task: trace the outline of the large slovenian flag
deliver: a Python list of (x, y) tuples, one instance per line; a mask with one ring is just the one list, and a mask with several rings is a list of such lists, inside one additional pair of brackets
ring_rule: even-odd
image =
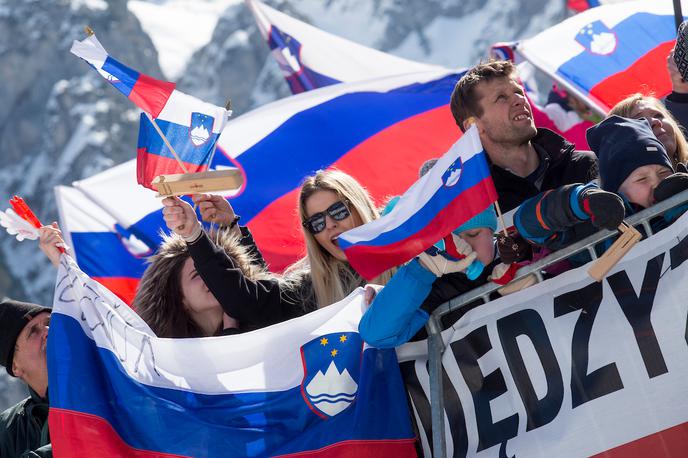
[[(365, 185), (378, 204), (382, 204), (387, 196), (400, 194), (416, 180), (419, 168), (425, 160), (441, 155), (455, 142), (459, 132), (448, 108), (448, 96), (460, 74), (443, 71), (432, 71), (331, 86), (291, 97), (266, 105), (229, 122), (218, 142), (218, 151), (213, 160), (213, 167), (239, 167), (245, 174), (245, 190), (230, 200), (235, 210), (249, 226), (262, 253), (273, 271), (281, 271), (305, 253), (296, 206), (298, 192), (302, 179), (320, 169), (335, 167), (352, 175)], [(153, 192), (136, 185), (136, 167), (131, 161), (73, 185), (85, 203), (99, 207), (101, 213), (109, 215), (107, 222), (93, 227), (82, 220), (83, 211), (68, 202), (59, 206), (61, 225), (65, 231), (71, 232), (77, 260), (86, 273), (106, 284), (122, 297), (130, 298), (143, 268), (146, 253), (157, 248), (160, 238), (159, 231), (165, 227), (160, 204)], [(100, 251), (120, 253), (118, 257), (100, 257)], [(63, 193), (57, 192), (57, 202), (64, 201)]]
[(376, 220), (348, 231), (339, 236), (338, 241), (351, 265), (365, 278), (370, 280), (386, 270), (406, 262), (497, 201), (497, 195), (489, 170), (485, 153), (475, 126), (468, 130), (448, 152), (438, 160), (429, 173), (422, 177), (407, 190), (391, 212)]
[(144, 322), (110, 292), (81, 272), (69, 256), (62, 256), (58, 273), (47, 349), (50, 403), (49, 425), (54, 456), (213, 457), (304, 456), (313, 457), (412, 457), (416, 456), (404, 386), (394, 350), (379, 350), (365, 345), (356, 329), (365, 307), (362, 288), (340, 302), (300, 318), (247, 334), (214, 338), (188, 339), (158, 339)]
[(643, 1), (639, 0), (596, 7), (574, 16), (530, 39), (519, 42), (518, 50), (524, 57), (578, 95), (593, 102), (599, 110), (606, 112), (624, 97), (636, 92), (651, 93), (660, 98), (671, 92), (671, 85), (666, 66), (666, 59), (675, 42), (675, 27), (672, 0)]
[(293, 18), (274, 9), (257, 0), (246, 0), (248, 5), (256, 20), (257, 25), (282, 71), (293, 94), (298, 93), (342, 82), (353, 82), (406, 73), (424, 71), (437, 70), (441, 67), (408, 60), (361, 45), (329, 33)]
[[(187, 172), (199, 172), (207, 170), (218, 138), (226, 124), (229, 113), (225, 109), (205, 102), (176, 90), (174, 83), (158, 80), (129, 68), (110, 56), (93, 34), (81, 41), (74, 41), (71, 49), (72, 53), (88, 62), (97, 72), (145, 112), (141, 114), (137, 152), (138, 166), (137, 175), (139, 184), (153, 189), (150, 183), (157, 175)], [(179, 165), (169, 147), (173, 148), (184, 166)], [(165, 136), (169, 145), (163, 139), (159, 133)], [(155, 128), (154, 123), (159, 128), (160, 133)]]
[(67, 255), (60, 260), (48, 342), (48, 371), (50, 379), (50, 434), (55, 456), (192, 456), (196, 457), (303, 456), (348, 457), (415, 456), (414, 438), (404, 388), (394, 350), (379, 350), (365, 345), (356, 329), (365, 307), (362, 288), (343, 300), (309, 315), (247, 334), (215, 338), (191, 339), (162, 339), (155, 336), (145, 322), (106, 289), (86, 276)]

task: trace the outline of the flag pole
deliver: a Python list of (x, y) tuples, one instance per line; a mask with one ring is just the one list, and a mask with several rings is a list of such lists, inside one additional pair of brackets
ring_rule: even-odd
[[(207, 164), (208, 169), (210, 169), (217, 147), (217, 140), (214, 144), (210, 154), (209, 157)], [(227, 101), (225, 108), (226, 112), (227, 111), (226, 115), (227, 117), (231, 116), (232, 113), (231, 108), (231, 99)], [(219, 141), (219, 136), (218, 139)]]
[(674, 16), (676, 28), (677, 31), (682, 21), (683, 23), (683, 18), (681, 2), (680, 0), (673, 0), (674, 12)]
[(144, 112), (165, 144), (171, 152), (179, 165), (184, 172), (185, 173), (190, 173), (185, 165), (181, 160), (179, 156), (170, 143), (155, 121), (148, 112)]
[(495, 201), (494, 204), (499, 220), (501, 224), (504, 236), (508, 236), (507, 230), (503, 216), (499, 205), (498, 201)]

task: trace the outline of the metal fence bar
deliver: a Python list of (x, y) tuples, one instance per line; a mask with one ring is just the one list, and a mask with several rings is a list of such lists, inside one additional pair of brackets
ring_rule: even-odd
[[(463, 307), (478, 299), (485, 298), (502, 286), (493, 283), (489, 283), (480, 287), (454, 298), (438, 307), (431, 315), (426, 326), (428, 334), (428, 349), (429, 371), (431, 397), (433, 454), (435, 458), (444, 458), (446, 454), (446, 444), (444, 422), (444, 402), (442, 388), (442, 355), (445, 349), (441, 334), (441, 317), (453, 311)], [(548, 266), (568, 258), (573, 255), (587, 250), (593, 259), (597, 258), (594, 248), (600, 242), (617, 235), (617, 231), (602, 230), (576, 243), (555, 252), (538, 261), (523, 268), (519, 271), (515, 279), (521, 278), (533, 273), (539, 282), (543, 281), (541, 270)], [(653, 218), (676, 206), (688, 203), (688, 189), (664, 201), (624, 219), (631, 226), (642, 225), (648, 237), (653, 234), (649, 221)]]
[(444, 349), (444, 345), (441, 334), (441, 328), (438, 316), (430, 316), (426, 326), (428, 330), (428, 345), (429, 355), (435, 355), (435, 358), (429, 358), (429, 375), (432, 429), (432, 434), (433, 454), (435, 458), (444, 458), (446, 455), (446, 443), (444, 423), (444, 410), (442, 366), (441, 360)]

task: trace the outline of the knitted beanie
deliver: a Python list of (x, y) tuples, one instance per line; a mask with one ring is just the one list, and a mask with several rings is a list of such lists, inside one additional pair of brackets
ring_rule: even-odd
[(0, 362), (6, 369), (9, 375), (13, 376), (12, 367), (14, 352), (16, 341), (22, 330), (30, 320), (39, 314), (46, 311), (50, 313), (51, 309), (34, 304), (21, 302), (10, 299), (4, 299), (0, 304)]
[(588, 129), (586, 133), (588, 144), (598, 157), (599, 161), (599, 173), (602, 189), (616, 193), (626, 178), (638, 168), (647, 165), (662, 165), (673, 171), (673, 167), (665, 149), (663, 145), (654, 135), (647, 119), (629, 119), (614, 115), (607, 118), (598, 124)]
[(497, 231), (497, 218), (493, 207), (491, 204), (487, 209), (475, 216), (453, 231), (454, 234), (458, 235), (462, 232), (473, 229), (486, 227), (491, 229), (493, 233)]

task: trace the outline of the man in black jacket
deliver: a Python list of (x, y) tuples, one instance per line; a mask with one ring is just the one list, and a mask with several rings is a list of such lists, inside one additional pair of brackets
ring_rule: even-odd
[(493, 61), (472, 67), (457, 83), (451, 97), (450, 107), (457, 124), (464, 133), (473, 123), (477, 126), (482, 144), (489, 158), (491, 174), (498, 194), (501, 210), (507, 212), (542, 191), (573, 183), (586, 183), (596, 178), (598, 173), (596, 156), (590, 151), (575, 151), (574, 145), (550, 130), (536, 128), (531, 108), (523, 88), (516, 78), (514, 65), (508, 61)]
[(0, 414), (0, 457), (51, 457), (52, 453), (48, 431), (48, 402), (47, 398), (48, 378), (46, 348), (51, 309), (34, 304), (5, 299), (0, 304), (0, 362), (11, 376), (19, 378), (28, 385), (31, 396)]

